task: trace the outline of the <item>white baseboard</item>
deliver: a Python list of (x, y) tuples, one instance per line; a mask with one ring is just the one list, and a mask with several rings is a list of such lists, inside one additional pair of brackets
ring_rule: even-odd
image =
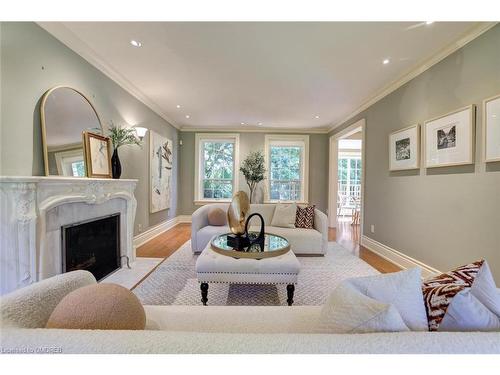
[(192, 219), (192, 216), (190, 215), (181, 215), (177, 216), (178, 219), (178, 223), (191, 223)]
[(415, 259), (408, 256), (379, 242), (372, 239), (362, 234), (361, 239), (361, 245), (385, 259), (398, 266), (403, 269), (418, 267), (422, 269), (422, 277), (425, 278), (436, 275), (442, 272)]
[(148, 229), (145, 231), (133, 237), (133, 246), (136, 248), (140, 246), (175, 226), (180, 223), (190, 222), (191, 220), (190, 215), (181, 215), (165, 221)]

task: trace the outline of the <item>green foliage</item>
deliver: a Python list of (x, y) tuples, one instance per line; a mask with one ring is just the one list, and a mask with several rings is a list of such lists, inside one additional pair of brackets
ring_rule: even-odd
[(283, 146), (271, 146), (270, 151), (270, 195), (271, 199), (282, 200), (296, 200), (300, 199), (301, 189), (301, 148), (298, 146)]
[(109, 137), (111, 140), (114, 149), (118, 148), (125, 145), (136, 145), (141, 146), (141, 142), (136, 136), (136, 131), (132, 128), (124, 128), (114, 125), (112, 122), (109, 128)]
[(250, 202), (252, 202), (253, 193), (258, 183), (265, 179), (264, 175), (266, 171), (265, 166), (263, 153), (260, 151), (252, 151), (246, 158), (241, 165), (240, 170), (243, 174), (246, 180), (248, 186), (250, 190)]
[(205, 142), (203, 145), (203, 152), (204, 168), (203, 184), (204, 198), (231, 198), (233, 191), (232, 178), (233, 180), (233, 166), (234, 162), (233, 158), (234, 150), (234, 144), (229, 142)]

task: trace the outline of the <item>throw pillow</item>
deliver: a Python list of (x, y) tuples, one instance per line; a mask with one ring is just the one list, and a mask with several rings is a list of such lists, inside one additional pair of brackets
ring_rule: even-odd
[(299, 206), (297, 206), (295, 225), (296, 228), (302, 228), (313, 229), (314, 227), (314, 217), (315, 205), (311, 205), (313, 206), (309, 206), (302, 208)]
[(484, 261), (481, 260), (476, 262), (459, 267), (456, 269), (424, 281), (422, 286), (429, 327), (429, 331), (437, 331), (442, 321), (453, 298), (465, 289), (471, 287)]
[(428, 324), (421, 286), (421, 271), (418, 267), (398, 272), (358, 278), (350, 279), (351, 284), (355, 286), (360, 292), (369, 297), (384, 303), (393, 305), (397, 310), (408, 328), (413, 331), (428, 331)]
[(345, 281), (338, 286), (331, 294), (324, 305), (320, 314), (317, 330), (318, 333), (360, 333), (410, 331), (393, 305), (377, 301), (363, 294), (347, 281)]
[(500, 317), (500, 295), (490, 270), (488, 263), (484, 261), (481, 267), (476, 276), (471, 288), (471, 293), (485, 306), (492, 312), (497, 316)]
[(144, 330), (146, 322), (146, 317), (144, 309), (137, 297), (129, 290), (117, 284), (103, 283), (87, 286), (77, 289), (67, 295), (61, 300), (52, 313), (45, 328), (76, 329), (126, 330)]
[(446, 313), (438, 327), (438, 331), (500, 331), (500, 319), (477, 299), (473, 294), (470, 288), (466, 288), (455, 295), (448, 307)]
[(226, 225), (227, 221), (227, 215), (225, 211), (220, 208), (210, 208), (208, 212), (208, 221), (209, 225), (214, 226), (222, 226)]
[(288, 204), (278, 203), (275, 208), (273, 217), (271, 222), (271, 226), (289, 228), (295, 228), (295, 222), (297, 207), (296, 203), (292, 203)]

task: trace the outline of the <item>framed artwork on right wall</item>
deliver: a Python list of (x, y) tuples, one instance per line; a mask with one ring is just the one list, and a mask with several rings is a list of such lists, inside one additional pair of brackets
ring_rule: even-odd
[(474, 163), (475, 104), (468, 106), (424, 122), (423, 132), (424, 158), (425, 167), (430, 168), (452, 166), (470, 164)]
[(416, 124), (403, 129), (400, 129), (389, 134), (389, 170), (392, 171), (414, 169), (418, 169), (420, 165), (420, 126)]
[(486, 162), (491, 162), (500, 161), (500, 94), (485, 100), (483, 104), (483, 138), (484, 160)]

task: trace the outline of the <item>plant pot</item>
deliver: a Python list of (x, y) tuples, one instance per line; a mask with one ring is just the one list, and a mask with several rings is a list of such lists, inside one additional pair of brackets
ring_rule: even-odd
[(122, 171), (120, 160), (118, 154), (117, 148), (115, 148), (112, 155), (111, 160), (112, 178), (115, 179), (119, 179), (121, 175)]

